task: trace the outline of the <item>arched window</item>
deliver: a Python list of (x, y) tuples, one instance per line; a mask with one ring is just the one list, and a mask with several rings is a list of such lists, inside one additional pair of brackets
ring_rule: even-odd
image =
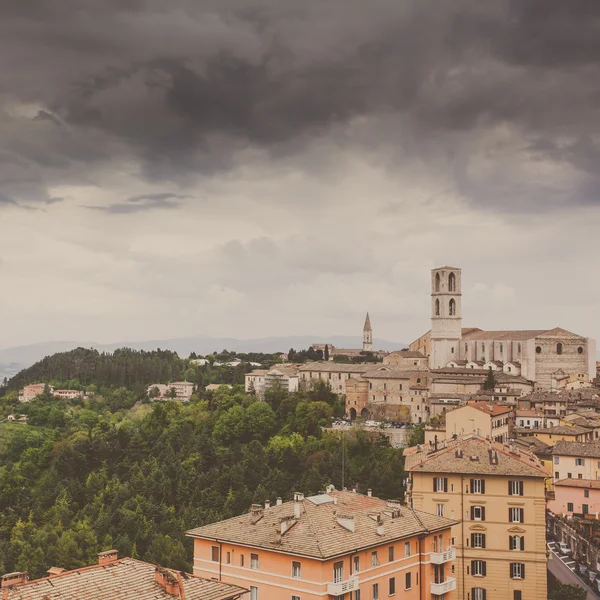
[(556, 350), (557, 354), (561, 355), (563, 351), (563, 344), (559, 342), (557, 345)]
[(580, 355), (581, 354), (584, 352), (583, 347), (579, 346), (577, 351)]
[(448, 281), (448, 288), (450, 292), (455, 292), (456, 290), (456, 277), (454, 273), (450, 273)]
[(537, 346), (536, 349), (536, 353), (540, 354), (542, 352), (542, 348), (539, 346)]
[(456, 313), (456, 303), (454, 299), (451, 299), (449, 303), (449, 314), (450, 316), (454, 316)]
[(417, 378), (417, 384), (420, 384), (421, 382), (421, 378)]
[(468, 345), (469, 344), (465, 343), (465, 353), (468, 353)]
[(435, 280), (435, 291), (438, 292), (440, 291), (440, 277), (439, 273), (436, 273)]
[(435, 315), (438, 316), (440, 315), (440, 303), (439, 299), (436, 299), (435, 304)]
[(454, 347), (451, 347), (451, 353), (454, 353)]
[(482, 352), (485, 352), (485, 345), (486, 344), (482, 343), (481, 348)]
[(504, 344), (500, 343), (499, 348), (500, 353), (503, 353), (503, 345)]
[(518, 347), (518, 352), (520, 355), (521, 351), (521, 345), (519, 342)]

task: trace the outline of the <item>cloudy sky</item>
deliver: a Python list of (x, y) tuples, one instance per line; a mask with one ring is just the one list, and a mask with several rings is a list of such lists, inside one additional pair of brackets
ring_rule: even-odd
[(357, 334), (369, 309), (377, 338), (408, 342), (429, 327), (429, 269), (442, 263), (463, 267), (465, 325), (486, 328), (565, 328), (600, 339), (600, 235), (600, 2), (596, 0), (368, 0), (21, 0), (0, 5), (0, 347), (47, 340), (74, 339), (102, 342), (196, 335), (247, 337), (300, 334)]

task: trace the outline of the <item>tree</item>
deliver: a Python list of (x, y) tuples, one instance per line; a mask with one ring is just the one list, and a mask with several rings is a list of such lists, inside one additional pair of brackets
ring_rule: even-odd
[(491, 391), (493, 391), (496, 385), (496, 379), (495, 374), (492, 368), (490, 367), (485, 381), (483, 385), (483, 389)]
[(557, 582), (552, 590), (550, 590), (548, 596), (549, 600), (586, 600), (587, 596), (587, 590), (578, 585), (563, 584), (559, 582)]
[(329, 348), (327, 344), (326, 343), (324, 350), (324, 359), (325, 361), (329, 361)]

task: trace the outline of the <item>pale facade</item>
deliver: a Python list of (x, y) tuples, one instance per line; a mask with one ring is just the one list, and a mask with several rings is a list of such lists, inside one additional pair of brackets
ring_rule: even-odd
[(257, 395), (261, 395), (264, 389), (265, 376), (268, 372), (268, 370), (262, 369), (258, 369), (245, 374), (245, 391), (248, 393), (254, 392)]
[(252, 506), (248, 514), (188, 531), (187, 536), (194, 538), (194, 574), (236, 585), (249, 589), (252, 600), (353, 600), (357, 598), (383, 600), (394, 596), (409, 600), (438, 599), (453, 600), (457, 581), (453, 575), (455, 552), (451, 544), (451, 520), (417, 511), (373, 497), (350, 492), (329, 491), (306, 499), (302, 494), (296, 494), (293, 502)]
[(548, 510), (554, 513), (565, 516), (570, 515), (584, 516), (590, 514), (598, 516), (600, 512), (600, 481), (596, 480), (570, 479), (563, 479), (554, 482), (554, 497), (548, 501)]
[(510, 428), (514, 414), (512, 408), (486, 402), (471, 402), (446, 413), (446, 437), (449, 438), (455, 435), (461, 435), (472, 433), (497, 442), (507, 442), (510, 435)]
[(552, 455), (553, 459), (552, 474), (555, 481), (566, 479), (581, 480), (600, 480), (600, 444), (594, 443), (582, 442), (559, 441), (552, 447)]
[(545, 479), (550, 475), (533, 455), (471, 435), (436, 450), (428, 446), (411, 448), (405, 451), (407, 470), (411, 473), (406, 498), (413, 508), (446, 516), (460, 522), (453, 529), (452, 535), (457, 551), (456, 573), (458, 598), (497, 600), (517, 600), (542, 599), (547, 597), (545, 509)]
[(147, 387), (147, 393), (152, 399), (159, 400), (176, 400), (184, 402), (189, 401), (195, 387), (194, 383), (187, 382), (174, 382), (167, 384), (153, 384)]

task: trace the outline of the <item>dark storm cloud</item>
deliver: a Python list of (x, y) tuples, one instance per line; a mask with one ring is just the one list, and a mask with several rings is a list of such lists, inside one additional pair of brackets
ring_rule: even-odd
[[(141, 162), (144, 176), (150, 180), (170, 180), (227, 169), (236, 164), (236, 150), (253, 145), (270, 151), (273, 157), (300, 151), (312, 140), (360, 115), (375, 119), (396, 116), (397, 125), (370, 139), (374, 153), (380, 144), (394, 144), (449, 173), (467, 199), (492, 204), (510, 197), (531, 198), (535, 185), (500, 176), (491, 178), (491, 190), (469, 172), (473, 138), (498, 125), (508, 125), (521, 133), (538, 160), (550, 160), (581, 173), (568, 200), (587, 203), (599, 187), (596, 171), (597, 143), (589, 137), (598, 123), (596, 109), (600, 95), (600, 3), (596, 1), (504, 0), (440, 2), (436, 0), (312, 1), (206, 1), (197, 2), (146, 0), (111, 1), (67, 0), (53, 3), (25, 0), (0, 4), (0, 99), (40, 105), (28, 124), (10, 112), (0, 114), (0, 134), (7, 130), (5, 149), (26, 161), (39, 184), (76, 180), (84, 170), (134, 154)], [(123, 202), (104, 207), (108, 212), (127, 213), (161, 206), (175, 207), (177, 202), (148, 198), (143, 202)], [(557, 205), (567, 200), (564, 191), (549, 189), (542, 194)], [(347, 138), (343, 142), (359, 146), (365, 142)]]

